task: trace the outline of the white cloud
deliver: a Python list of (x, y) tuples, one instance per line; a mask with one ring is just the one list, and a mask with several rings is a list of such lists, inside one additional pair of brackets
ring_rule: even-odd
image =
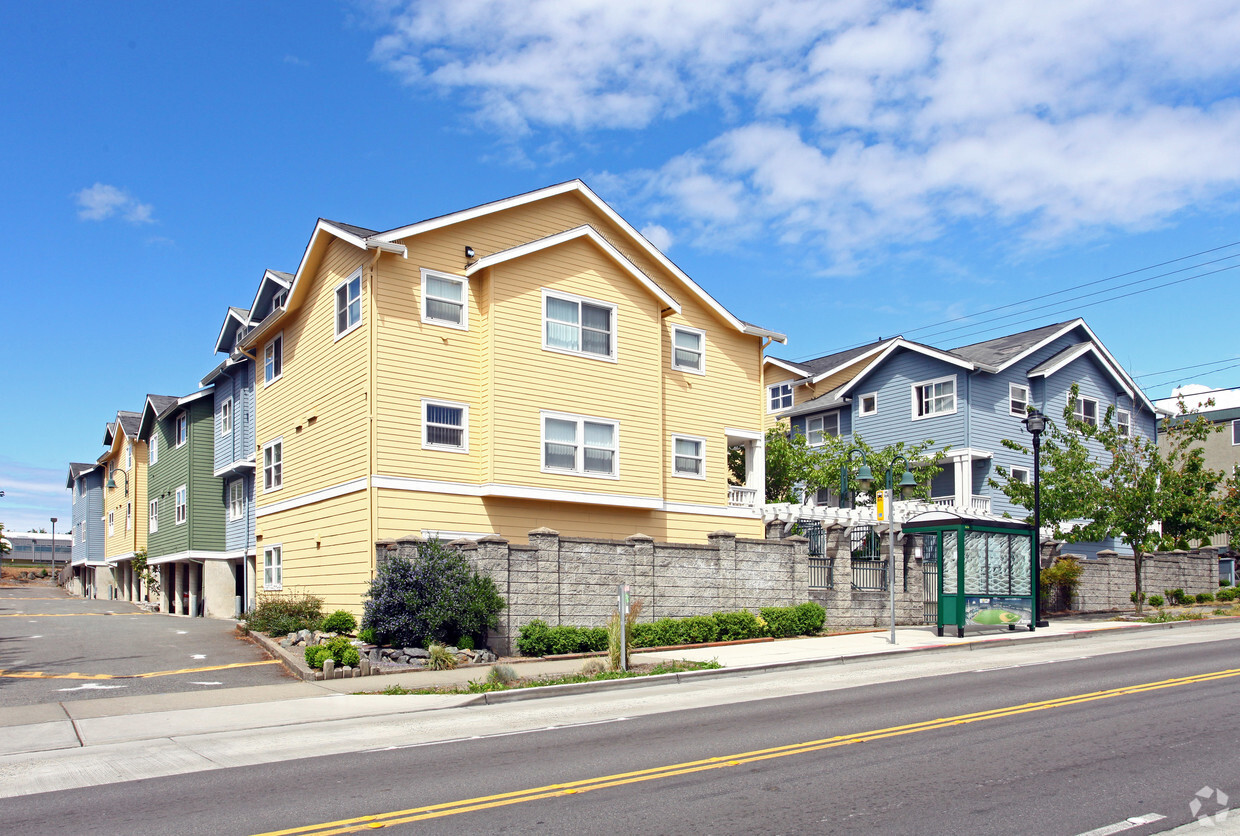
[(674, 240), (672, 235), (664, 226), (657, 224), (652, 224), (641, 229), (641, 234), (662, 252), (667, 253), (670, 249)]
[(131, 223), (137, 224), (154, 223), (152, 205), (142, 203), (127, 192), (114, 186), (96, 182), (94, 185), (78, 192), (73, 195), (78, 206), (79, 219), (99, 221), (118, 216)]
[(1167, 3), (1163, 0), (1047, 0), (1033, 5), (979, 0), (934, 0), (914, 6), (892, 0), (719, 0), (709, 3), (655, 0), (510, 3), (500, 0), (397, 4), (381, 3), (386, 32), (375, 45), (375, 59), (408, 84), (462, 99), (484, 126), (518, 137), (651, 128), (690, 113), (715, 125), (714, 137), (641, 171), (614, 175), (644, 201), (650, 220), (700, 242), (774, 230), (787, 241), (812, 237), (838, 260), (872, 247), (925, 239), (962, 220), (991, 220), (1025, 229), (1025, 240), (1046, 240), (1101, 228), (1145, 228), (1240, 189), (1240, 26), (1240, 6), (1232, 0)]

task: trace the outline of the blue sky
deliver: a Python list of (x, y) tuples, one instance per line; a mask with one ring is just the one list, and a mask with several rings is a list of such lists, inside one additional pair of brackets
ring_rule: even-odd
[[(1080, 315), (1155, 398), (1187, 382), (1223, 387), (1240, 384), (1240, 347), (1233, 336), (1240, 284), (1240, 121), (1240, 8), (1236, 3), (1097, 0), (1040, 3), (757, 0), (402, 3), (370, 2), (165, 4), (9, 4), (2, 17), (0, 216), (6, 239), (4, 358), (0, 368), (0, 522), (18, 530), (69, 517), (66, 464), (98, 457), (105, 423), (120, 409), (140, 409), (146, 393), (185, 394), (217, 361), (211, 350), (227, 305), (248, 305), (264, 268), (294, 269), (318, 216), (385, 229), (580, 176), (736, 315), (790, 335), (781, 357), (808, 358), (892, 334), (950, 347)], [(1217, 248), (1213, 253), (1108, 281), (1104, 279)], [(1047, 293), (1046, 299), (984, 313)]]

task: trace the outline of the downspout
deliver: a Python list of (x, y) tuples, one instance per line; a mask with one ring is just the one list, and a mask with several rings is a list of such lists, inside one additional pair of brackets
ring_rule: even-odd
[(368, 381), (368, 416), (369, 472), (366, 478), (369, 518), (368, 558), (370, 573), (372, 577), (377, 569), (375, 551), (375, 544), (377, 540), (378, 520), (377, 497), (373, 479), (378, 470), (377, 445), (377, 406), (376, 387), (378, 312), (378, 277), (377, 264), (385, 249), (376, 248), (369, 264), (371, 291), (368, 295), (370, 312), (368, 329), (369, 334)]

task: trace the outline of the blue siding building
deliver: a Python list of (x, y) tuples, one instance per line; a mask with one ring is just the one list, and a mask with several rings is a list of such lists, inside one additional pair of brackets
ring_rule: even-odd
[(105, 555), (103, 508), (104, 470), (102, 464), (93, 463), (70, 463), (66, 487), (71, 491), (72, 533), (71, 561), (73, 568), (75, 592), (91, 598), (109, 598), (111, 594), (112, 576)]
[(214, 386), (214, 475), (222, 478), (226, 505), (225, 524), (225, 551), (241, 560), (243, 571), (238, 573), (237, 595), (244, 597), (244, 608), (249, 609), (255, 602), (256, 543), (255, 490), (256, 453), (255, 406), (256, 365), (254, 359), (237, 349), (238, 342), (264, 318), (283, 306), (292, 278), (291, 274), (269, 270), (264, 273), (252, 306), (248, 309), (229, 307), (215, 347), (216, 351), (228, 357), (201, 381), (201, 386)]
[(1004, 494), (988, 485), (1000, 465), (1018, 477), (1031, 478), (1032, 458), (1002, 446), (1004, 438), (1029, 445), (1031, 440), (1021, 422), (1029, 406), (1038, 408), (1055, 422), (1061, 420), (1074, 383), (1079, 387), (1077, 414), (1087, 421), (1101, 422), (1109, 409), (1114, 411), (1114, 421), (1129, 432), (1153, 439), (1157, 429), (1156, 408), (1080, 318), (946, 351), (898, 337), (804, 363), (774, 362), (802, 369), (806, 376), (792, 384), (806, 389), (786, 413), (794, 431), (803, 433), (812, 444), (824, 435), (858, 436), (874, 447), (933, 440), (932, 449), (946, 451), (940, 460), (944, 468), (931, 487), (935, 502), (974, 512), (1025, 517), (1028, 511), (1010, 503)]

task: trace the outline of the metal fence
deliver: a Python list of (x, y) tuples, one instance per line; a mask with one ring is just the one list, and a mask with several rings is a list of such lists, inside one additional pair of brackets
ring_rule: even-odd
[(887, 591), (887, 581), (888, 567), (885, 560), (856, 559), (852, 561), (852, 588), (859, 591)]
[(818, 555), (811, 555), (808, 559), (808, 582), (809, 589), (834, 589), (834, 558)]

